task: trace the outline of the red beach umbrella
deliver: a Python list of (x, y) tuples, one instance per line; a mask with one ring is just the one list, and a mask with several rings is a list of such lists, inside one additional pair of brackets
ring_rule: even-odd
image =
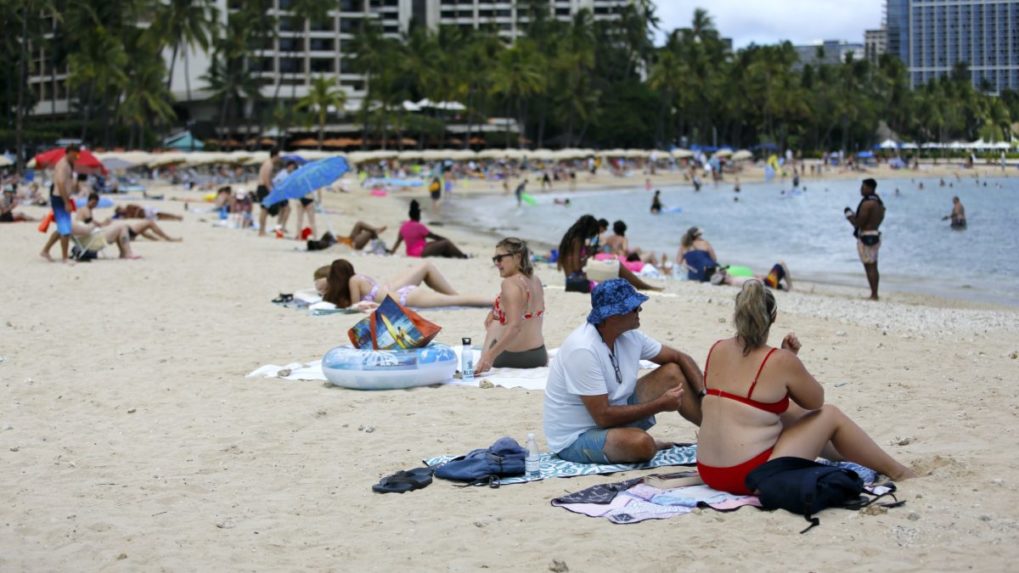
[[(78, 158), (74, 166), (74, 172), (92, 174), (99, 173), (103, 175), (107, 175), (107, 170), (100, 160), (87, 150), (79, 150)], [(36, 169), (44, 169), (52, 167), (67, 154), (65, 148), (55, 148), (37, 155), (33, 160)]]

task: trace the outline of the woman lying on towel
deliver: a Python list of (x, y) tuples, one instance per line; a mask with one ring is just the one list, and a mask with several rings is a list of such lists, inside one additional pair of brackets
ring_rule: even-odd
[(895, 480), (915, 477), (914, 472), (891, 457), (842, 411), (825, 402), (823, 388), (796, 356), (801, 344), (793, 333), (787, 334), (778, 350), (767, 345), (768, 332), (778, 313), (774, 297), (757, 279), (745, 282), (737, 297), (734, 319), (737, 330), (736, 336), (716, 342), (709, 353), (704, 370), (705, 396), (702, 403), (703, 418), (698, 438), (698, 470), (703, 481), (712, 488), (736, 494), (750, 494), (744, 480), (752, 470), (772, 459), (781, 457), (846, 459), (873, 469)]
[[(352, 308), (365, 311), (371, 310), (389, 294), (402, 305), (421, 308), (457, 306), (488, 307), (488, 299), (477, 296), (459, 294), (431, 262), (422, 263), (385, 283), (381, 283), (369, 276), (356, 273), (351, 263), (344, 259), (336, 259), (330, 266), (318, 269), (315, 274), (315, 286), (325, 301), (333, 304), (340, 308)], [(422, 282), (432, 289), (421, 288)]]
[(507, 238), (497, 243), (493, 261), (503, 280), (500, 293), (495, 300), (492, 310), (485, 319), (486, 337), (481, 356), (474, 368), (479, 375), (493, 367), (526, 368), (546, 367), (548, 359), (542, 333), (544, 306), (543, 286), (539, 278), (534, 276), (529, 249), (525, 242), (516, 238)]

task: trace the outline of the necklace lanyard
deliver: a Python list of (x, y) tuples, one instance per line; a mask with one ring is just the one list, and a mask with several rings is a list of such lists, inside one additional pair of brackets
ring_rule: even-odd
[(623, 384), (620, 367), (616, 358), (613, 351), (610, 350), (609, 353), (610, 361), (614, 369), (618, 385), (622, 386)]

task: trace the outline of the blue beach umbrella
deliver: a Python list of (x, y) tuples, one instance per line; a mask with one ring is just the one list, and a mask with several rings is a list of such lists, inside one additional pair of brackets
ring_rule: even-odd
[(282, 156), (282, 160), (284, 164), (291, 161), (295, 163), (299, 166), (305, 165), (308, 161), (299, 155), (295, 154), (288, 155)]
[(348, 162), (343, 157), (331, 157), (308, 163), (293, 172), (262, 201), (263, 205), (267, 207), (284, 200), (300, 198), (321, 188), (333, 183), (349, 170)]

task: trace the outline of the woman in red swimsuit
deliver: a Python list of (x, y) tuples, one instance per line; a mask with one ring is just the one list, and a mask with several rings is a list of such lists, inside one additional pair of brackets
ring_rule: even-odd
[(787, 334), (778, 350), (767, 345), (768, 334), (777, 312), (774, 296), (756, 279), (745, 283), (737, 297), (734, 319), (737, 330), (736, 337), (716, 342), (708, 354), (704, 375), (706, 394), (702, 404), (703, 418), (698, 439), (698, 471), (706, 484), (716, 489), (736, 494), (750, 494), (744, 483), (748, 473), (768, 460), (780, 457), (797, 457), (812, 460), (820, 455), (831, 458), (843, 458), (871, 468), (896, 480), (916, 477), (912, 470), (890, 457), (856, 424), (840, 410), (824, 401), (824, 389), (806, 369), (796, 355), (801, 345), (793, 333)]
[(481, 356), (475, 367), (475, 373), (483, 373), (492, 367), (533, 368), (547, 366), (548, 359), (542, 332), (544, 305), (543, 287), (539, 278), (534, 275), (528, 247), (523, 240), (508, 237), (497, 244), (493, 261), (503, 280), (500, 293), (494, 301), (493, 308), (485, 320), (486, 337)]

